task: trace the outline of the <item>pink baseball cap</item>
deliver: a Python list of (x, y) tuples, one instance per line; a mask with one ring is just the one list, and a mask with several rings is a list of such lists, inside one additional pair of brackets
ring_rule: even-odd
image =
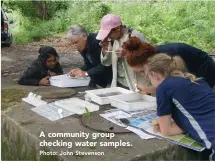
[(119, 15), (109, 14), (105, 15), (101, 20), (101, 24), (99, 32), (97, 35), (96, 39), (99, 40), (104, 40), (108, 35), (112, 29), (121, 25), (121, 19)]

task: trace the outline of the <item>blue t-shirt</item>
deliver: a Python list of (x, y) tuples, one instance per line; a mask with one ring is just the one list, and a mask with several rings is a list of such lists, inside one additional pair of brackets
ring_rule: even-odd
[(159, 116), (170, 115), (171, 113), (173, 119), (179, 127), (183, 129), (187, 133), (197, 141), (202, 143), (202, 145), (209, 149), (215, 149), (215, 94), (209, 86), (204, 80), (200, 79), (195, 82), (196, 83), (192, 82), (188, 79), (181, 77), (168, 77), (158, 86), (156, 90), (157, 106), (157, 115)]

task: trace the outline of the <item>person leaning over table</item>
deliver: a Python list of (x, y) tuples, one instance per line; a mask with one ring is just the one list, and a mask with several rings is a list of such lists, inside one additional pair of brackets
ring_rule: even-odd
[(133, 30), (122, 24), (121, 19), (119, 15), (111, 14), (106, 14), (101, 20), (100, 25), (100, 29), (96, 39), (101, 41), (100, 43), (102, 47), (101, 58), (101, 63), (105, 66), (112, 66), (113, 76), (111, 84), (111, 87), (115, 87), (117, 86), (121, 87), (135, 91), (136, 89), (136, 84), (146, 86), (148, 83), (141, 77), (140, 73), (135, 73), (128, 65), (123, 55), (118, 55), (122, 53), (121, 48), (121, 47), (125, 41), (127, 41), (131, 36), (135, 36), (141, 39), (142, 40), (146, 40), (146, 38), (139, 32), (135, 30)]
[(98, 85), (102, 87), (106, 87), (108, 83), (110, 83), (112, 76), (112, 71), (110, 66), (103, 66), (100, 59), (101, 47), (98, 40), (96, 40), (96, 37), (97, 33), (88, 33), (83, 26), (76, 24), (77, 25), (72, 25), (69, 29), (66, 38), (69, 42), (75, 46), (82, 57), (83, 57), (84, 61), (84, 66), (80, 68), (76, 68), (71, 70), (68, 74), (68, 75), (73, 76), (84, 77), (88, 77), (88, 75), (91, 79), (90, 84), (92, 86)]
[(203, 146), (212, 151), (212, 153), (209, 158), (211, 160), (215, 160), (215, 154), (214, 156), (215, 146), (215, 122), (214, 124), (215, 116), (215, 94), (212, 90), (208, 83), (201, 78), (196, 78), (196, 76), (192, 74), (185, 71), (185, 66), (184, 62), (180, 56), (170, 56), (164, 53), (159, 53), (159, 55), (155, 55), (148, 59), (147, 63), (144, 65), (145, 69), (145, 73), (154, 87), (156, 87), (157, 117), (158, 116), (157, 120), (152, 121), (152, 125), (154, 132), (159, 132), (165, 136), (173, 136), (178, 135), (184, 133), (189, 135)]
[[(187, 44), (183, 43), (172, 43), (161, 45), (159, 45), (155, 46), (146, 42), (140, 40), (139, 38), (135, 37), (131, 37), (129, 40), (124, 43), (123, 47), (123, 51), (126, 51), (126, 55), (125, 57), (129, 65), (134, 71), (139, 72), (144, 75), (144, 65), (147, 64), (149, 58), (153, 57), (154, 55), (158, 55), (161, 53), (165, 53), (171, 57), (176, 56), (180, 56), (183, 60), (187, 69), (185, 70), (204, 80), (209, 84), (212, 89), (215, 85), (215, 63), (211, 57), (205, 52), (201, 50)], [(138, 86), (138, 89), (143, 93), (155, 93), (155, 87), (144, 87)]]
[(50, 76), (54, 76), (63, 74), (63, 71), (59, 62), (59, 56), (55, 49), (52, 47), (46, 46), (39, 48), (39, 54), (38, 58), (34, 60), (30, 66), (21, 76), (18, 81), (18, 84), (23, 85), (29, 85), (36, 86), (40, 85), (49, 86), (50, 84), (49, 80)]

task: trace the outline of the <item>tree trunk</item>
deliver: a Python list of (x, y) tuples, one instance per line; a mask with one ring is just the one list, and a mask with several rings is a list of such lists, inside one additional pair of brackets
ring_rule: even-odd
[(32, 0), (33, 6), (36, 8), (37, 14), (40, 18), (41, 19), (43, 20), (48, 19), (48, 3), (46, 1), (42, 1)]

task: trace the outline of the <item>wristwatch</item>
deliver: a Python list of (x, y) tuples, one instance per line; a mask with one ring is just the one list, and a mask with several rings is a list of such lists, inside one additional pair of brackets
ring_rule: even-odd
[(85, 71), (85, 76), (88, 77), (88, 73), (86, 72)]

